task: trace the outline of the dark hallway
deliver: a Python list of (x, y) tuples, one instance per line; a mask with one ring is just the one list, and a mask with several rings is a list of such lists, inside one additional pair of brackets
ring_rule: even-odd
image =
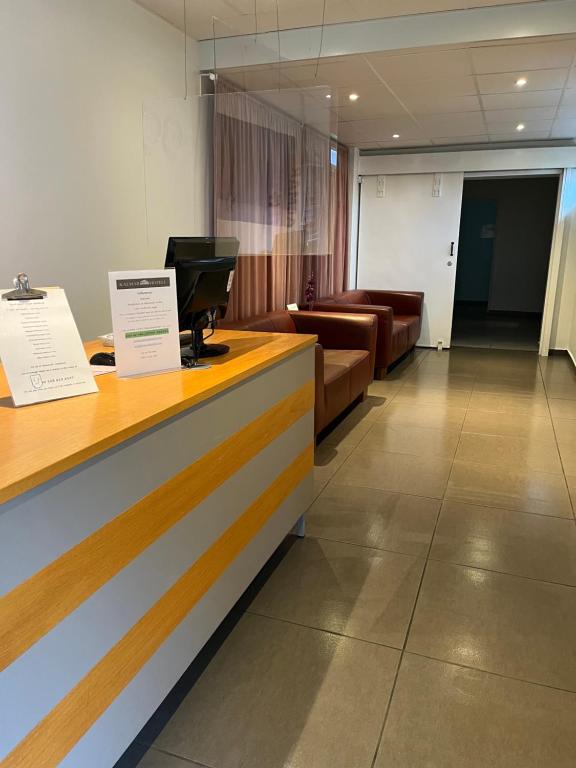
[(553, 176), (489, 179), (468, 179), (464, 184), (452, 333), (452, 346), (531, 350), (538, 350), (559, 179)]

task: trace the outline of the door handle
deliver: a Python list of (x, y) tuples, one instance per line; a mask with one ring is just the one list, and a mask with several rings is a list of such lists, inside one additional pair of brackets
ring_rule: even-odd
[(451, 241), (450, 248), (450, 257), (453, 257), (454, 255), (454, 248), (455, 242), (453, 241)]

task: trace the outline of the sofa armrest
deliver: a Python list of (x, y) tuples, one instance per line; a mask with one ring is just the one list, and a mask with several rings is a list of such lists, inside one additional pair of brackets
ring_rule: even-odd
[(421, 316), (424, 298), (424, 292), (418, 292), (386, 291), (374, 290), (365, 290), (371, 301), (376, 305), (391, 307), (395, 314), (406, 315), (414, 315)]
[(309, 333), (318, 335), (318, 341), (325, 349), (338, 349), (365, 350), (369, 352), (374, 366), (375, 358), (378, 325), (376, 316), (372, 314), (343, 313), (331, 312), (299, 311), (290, 313), (298, 333)]
[(378, 324), (378, 341), (380, 345), (391, 341), (392, 336), (394, 315), (392, 308), (387, 306), (376, 306), (360, 304), (324, 304), (320, 302), (314, 304), (314, 309), (319, 311), (349, 313), (354, 314), (359, 314), (357, 313), (376, 315)]

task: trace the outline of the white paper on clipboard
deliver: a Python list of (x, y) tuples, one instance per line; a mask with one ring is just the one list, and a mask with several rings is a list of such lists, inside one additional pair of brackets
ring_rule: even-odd
[(9, 291), (0, 291), (0, 355), (6, 375), (14, 404), (19, 406), (98, 392), (98, 388), (91, 371), (79, 333), (63, 288), (45, 288), (45, 298), (29, 300), (5, 300), (1, 296)]

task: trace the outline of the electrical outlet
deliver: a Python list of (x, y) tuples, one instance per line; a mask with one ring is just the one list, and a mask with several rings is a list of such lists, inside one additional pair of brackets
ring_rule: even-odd
[(377, 198), (385, 198), (386, 180), (386, 176), (384, 175), (377, 176), (376, 195)]
[(442, 352), (444, 343), (443, 340), (438, 340), (437, 343), (437, 350)]

